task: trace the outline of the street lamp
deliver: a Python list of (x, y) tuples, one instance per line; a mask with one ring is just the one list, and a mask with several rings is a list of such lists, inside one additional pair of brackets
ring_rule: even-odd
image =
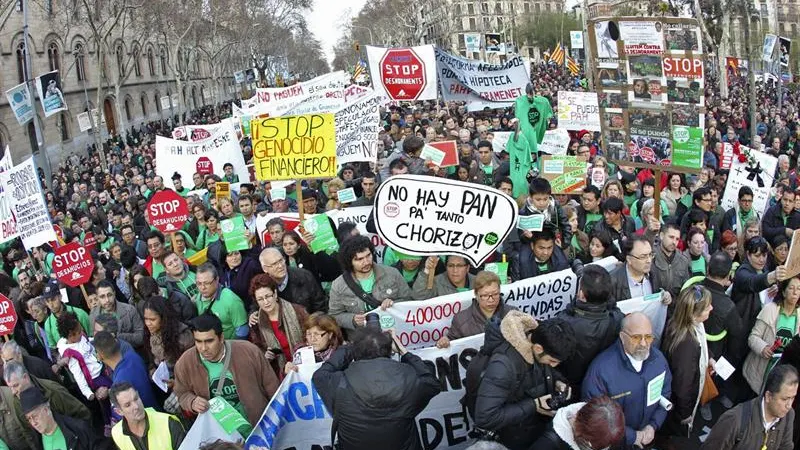
[(356, 28), (363, 29), (367, 30), (369, 34), (370, 44), (370, 45), (374, 45), (373, 33), (372, 32), (371, 28), (364, 26), (355, 25), (351, 25), (351, 28)]
[(80, 61), (78, 60), (84, 56), (82, 46), (80, 50), (76, 48), (72, 53), (75, 59), (76, 70), (80, 75), (85, 96), (86, 108), (88, 112), (90, 123), (92, 136), (96, 150), (100, 155), (104, 167), (105, 163), (105, 155), (102, 146), (98, 138), (98, 128), (99, 124), (95, 125), (94, 116), (89, 99), (86, 83), (85, 61)]

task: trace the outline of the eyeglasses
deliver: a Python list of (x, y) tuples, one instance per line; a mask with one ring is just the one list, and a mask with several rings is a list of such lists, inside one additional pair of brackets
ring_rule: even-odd
[(273, 292), (273, 293), (262, 296), (256, 297), (255, 299), (257, 302), (266, 301), (273, 299), (277, 297), (277, 294)]
[(648, 253), (650, 254), (641, 255), (637, 256), (632, 254), (628, 255), (640, 261), (644, 261), (653, 260), (655, 255), (654, 253)]
[(205, 282), (206, 281), (195, 281), (196, 286), (200, 287), (209, 286), (213, 285), (217, 280), (215, 278), (214, 280)]
[(446, 267), (448, 269), (458, 269), (468, 267), (468, 264), (447, 264)]
[(640, 342), (644, 341), (647, 344), (651, 344), (654, 340), (654, 335), (648, 334), (631, 334), (623, 330), (622, 333), (626, 335), (634, 342)]
[(285, 260), (281, 259), (271, 263), (264, 263), (264, 267), (265, 266), (272, 269), (279, 267), (279, 266), (285, 262), (283, 261)]
[(501, 294), (500, 292), (493, 292), (495, 293), (479, 294), (479, 298), (484, 301), (492, 299), (499, 299)]
[(305, 336), (307, 341), (321, 339), (326, 336), (328, 332), (317, 333), (311, 332), (310, 331), (305, 333)]

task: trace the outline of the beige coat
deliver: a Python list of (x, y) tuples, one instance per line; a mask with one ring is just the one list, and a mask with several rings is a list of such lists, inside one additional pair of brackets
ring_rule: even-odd
[[(764, 306), (758, 315), (754, 326), (748, 338), (748, 344), (750, 351), (745, 360), (743, 368), (743, 375), (754, 392), (760, 393), (769, 360), (760, 355), (764, 348), (772, 346), (775, 340), (777, 323), (779, 312), (779, 305), (773, 301)], [(797, 326), (793, 333), (795, 336), (800, 330), (800, 309), (796, 309), (794, 314), (798, 317)]]

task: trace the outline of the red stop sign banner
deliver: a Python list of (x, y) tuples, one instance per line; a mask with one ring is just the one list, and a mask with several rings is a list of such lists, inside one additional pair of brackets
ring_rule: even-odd
[(13, 302), (2, 294), (0, 294), (0, 336), (5, 336), (13, 333), (13, 331), (17, 322), (17, 316)]
[(199, 158), (196, 162), (196, 172), (204, 175), (208, 175), (213, 174), (214, 170), (212, 161), (207, 157), (204, 156)]
[(56, 249), (53, 264), (53, 270), (58, 280), (71, 287), (77, 287), (90, 281), (94, 266), (94, 262), (89, 250), (82, 246), (77, 242), (71, 242)]
[(84, 235), (84, 239), (83, 244), (86, 249), (90, 251), (94, 251), (97, 245), (97, 240), (93, 233), (91, 232), (86, 232)]
[(181, 229), (189, 217), (189, 211), (185, 200), (175, 192), (171, 190), (163, 190), (154, 194), (147, 206), (147, 210), (150, 224), (163, 233), (175, 232)]
[(412, 48), (396, 48), (387, 50), (380, 62), (380, 78), (391, 99), (401, 101), (416, 100), (424, 90), (427, 83), (425, 63)]

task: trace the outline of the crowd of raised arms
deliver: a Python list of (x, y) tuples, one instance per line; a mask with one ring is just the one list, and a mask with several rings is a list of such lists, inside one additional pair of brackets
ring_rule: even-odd
[[(572, 129), (567, 154), (587, 157), (587, 176), (600, 167), (607, 177), (574, 195), (558, 195), (534, 168), (523, 181), (512, 180), (508, 153), (493, 150), (494, 133), (517, 130), (513, 109), (468, 112), (464, 104), (420, 102), (382, 108), (377, 162), (342, 165), (336, 177), (286, 185), (286, 193), (273, 199), (271, 182), (241, 179), (228, 163), (218, 174), (166, 178), (156, 175), (155, 136), (169, 136), (178, 117), (143, 125), (92, 149), (65, 155), (48, 180), (39, 172), (52, 222), (63, 230), (59, 245), (94, 238), (91, 281), (77, 288), (63, 286), (54, 276), (54, 245), (25, 249), (18, 238), (2, 245), (0, 292), (12, 301), (20, 320), (1, 349), (0, 449), (178, 449), (195, 421), (221, 397), (241, 419), (233, 430), (246, 439), (285, 378), (298, 368), (297, 349), (311, 347), (318, 367), (312, 382), (334, 422), (332, 433), (318, 440), (341, 449), (422, 449), (416, 417), (444, 387), (433, 367), (407, 350), (397, 335), (377, 327), (369, 312), (465, 291), (474, 295), (469, 307), (458, 312), (435, 346), (446, 350), (454, 340), (485, 333), (483, 344), (467, 368), (463, 403), (473, 448), (602, 450), (643, 448), (791, 450), (800, 439), (794, 408), (800, 364), (800, 277), (786, 269), (793, 233), (800, 223), (797, 159), (800, 152), (800, 93), (786, 91), (779, 110), (774, 86), (757, 86), (757, 134), (752, 136), (745, 79), (732, 77), (729, 99), (720, 98), (713, 75), (707, 78), (703, 170), (698, 174), (660, 173), (612, 163), (598, 133)], [(333, 223), (338, 251), (311, 251), (312, 234), (274, 213), (322, 214), (346, 208), (373, 207), (379, 184), (398, 174), (428, 175), (488, 186), (515, 198), (520, 215), (544, 214), (542, 231), (513, 230), (487, 262), (508, 261), (507, 281), (460, 256), (416, 257), (387, 247), (379, 253), (367, 233), (375, 233), (374, 224)], [(566, 270), (579, 276), (575, 298), (554, 317), (543, 321), (502, 302), (501, 285)], [(756, 210), (751, 186), (740, 187), (733, 209), (720, 206), (729, 171), (719, 169), (725, 142), (777, 156), (778, 170), (763, 177), (772, 187), (766, 210)], [(548, 100), (534, 105), (549, 128), (557, 128), (556, 95), (559, 90), (586, 90), (585, 82), (554, 66), (533, 65), (531, 94)], [(182, 229), (166, 236), (151, 226), (145, 205), (161, 190), (173, 190), (186, 199), (191, 217)], [(457, 140), (460, 164), (442, 169), (420, 156), (427, 141)], [(667, 310), (665, 324), (645, 312), (622, 313), (616, 302), (653, 295)], [(249, 250), (228, 251), (220, 222), (241, 215)], [(231, 103), (191, 111), (182, 118), (186, 124), (214, 124), (231, 115)], [(243, 448), (244, 442), (203, 442), (207, 449)], [(358, 199), (343, 205), (336, 193), (352, 187)], [(220, 181), (235, 187), (226, 199), (214, 195)], [(241, 137), (245, 162), (253, 158), (249, 136)], [(258, 216), (272, 215), (261, 231)]]

